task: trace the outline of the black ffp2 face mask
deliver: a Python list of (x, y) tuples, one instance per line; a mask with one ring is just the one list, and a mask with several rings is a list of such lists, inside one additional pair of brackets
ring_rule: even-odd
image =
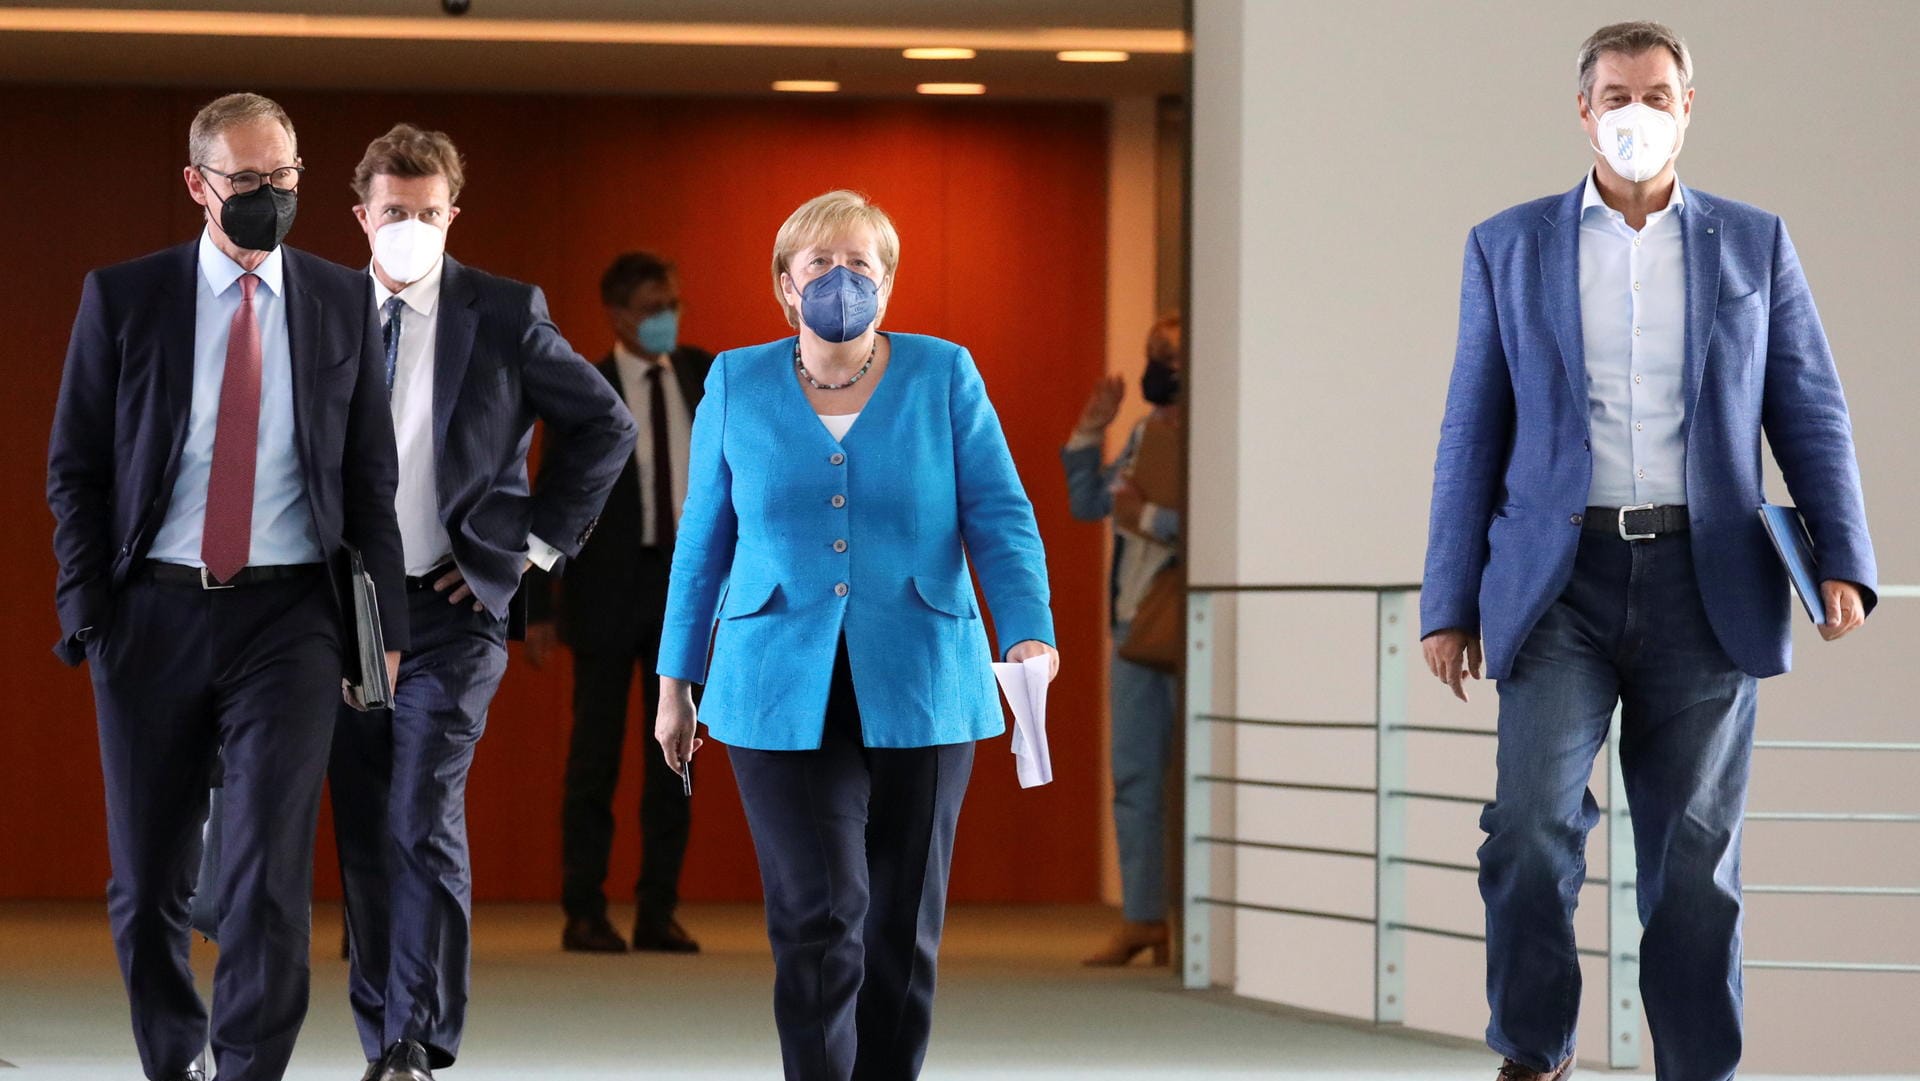
[(1181, 385), (1181, 372), (1160, 359), (1150, 358), (1140, 383), (1143, 399), (1156, 406), (1172, 405), (1178, 398)]
[(221, 228), (236, 245), (249, 250), (271, 252), (281, 244), (293, 225), (297, 212), (297, 194), (264, 184), (259, 188), (243, 195), (236, 195), (221, 201), (219, 219)]

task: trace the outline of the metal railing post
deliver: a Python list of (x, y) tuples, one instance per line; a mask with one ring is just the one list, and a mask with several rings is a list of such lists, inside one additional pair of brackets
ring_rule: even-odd
[(1609, 791), (1607, 806), (1608, 867), (1607, 872), (1609, 1065), (1615, 1069), (1635, 1068), (1641, 1064), (1641, 1017), (1638, 950), (1642, 930), (1637, 907), (1637, 873), (1632, 825), (1628, 807), (1620, 756), (1621, 710), (1616, 706), (1607, 738)]
[(1406, 853), (1406, 800), (1396, 794), (1407, 788), (1406, 736), (1400, 729), (1407, 716), (1407, 658), (1403, 644), (1407, 639), (1408, 593), (1383, 591), (1377, 597), (1375, 717), (1376, 732), (1375, 953), (1374, 1021), (1378, 1024), (1401, 1024), (1405, 1015), (1405, 934), (1399, 928), (1406, 918), (1405, 867), (1397, 858)]
[(1213, 786), (1199, 779), (1213, 773), (1213, 750), (1211, 726), (1204, 718), (1213, 711), (1213, 598), (1210, 593), (1190, 592), (1187, 607), (1185, 689), (1184, 872), (1182, 982), (1187, 989), (1204, 989), (1211, 986), (1211, 907), (1202, 900), (1211, 896), (1213, 849), (1204, 839), (1213, 832)]

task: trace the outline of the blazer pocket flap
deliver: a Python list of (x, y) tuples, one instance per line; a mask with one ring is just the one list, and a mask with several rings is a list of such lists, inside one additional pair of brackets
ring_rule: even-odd
[(1717, 298), (1717, 306), (1723, 309), (1730, 309), (1759, 302), (1760, 296), (1760, 291), (1756, 288), (1739, 294), (1730, 296), (1723, 294)]
[(733, 619), (758, 614), (769, 607), (779, 589), (779, 583), (768, 581), (736, 583), (730, 585), (722, 608), (721, 619)]
[(924, 603), (934, 610), (960, 618), (977, 618), (977, 611), (972, 590), (916, 575), (912, 580), (914, 591)]

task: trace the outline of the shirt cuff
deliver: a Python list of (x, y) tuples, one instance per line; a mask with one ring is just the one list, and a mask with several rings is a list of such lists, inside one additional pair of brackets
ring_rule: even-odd
[(545, 542), (537, 536), (531, 534), (528, 539), (529, 548), (527, 556), (540, 570), (550, 572), (563, 553)]
[(1065, 445), (1066, 451), (1075, 451), (1102, 445), (1104, 441), (1103, 433), (1086, 433), (1076, 429)]

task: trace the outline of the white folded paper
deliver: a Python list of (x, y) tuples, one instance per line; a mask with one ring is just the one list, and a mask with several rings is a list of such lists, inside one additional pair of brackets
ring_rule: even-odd
[(1046, 732), (1046, 703), (1051, 670), (1051, 659), (1043, 655), (1018, 663), (995, 663), (992, 668), (1015, 719), (1011, 744), (1016, 760), (1016, 771), (1020, 787), (1027, 788), (1048, 784), (1053, 778)]

